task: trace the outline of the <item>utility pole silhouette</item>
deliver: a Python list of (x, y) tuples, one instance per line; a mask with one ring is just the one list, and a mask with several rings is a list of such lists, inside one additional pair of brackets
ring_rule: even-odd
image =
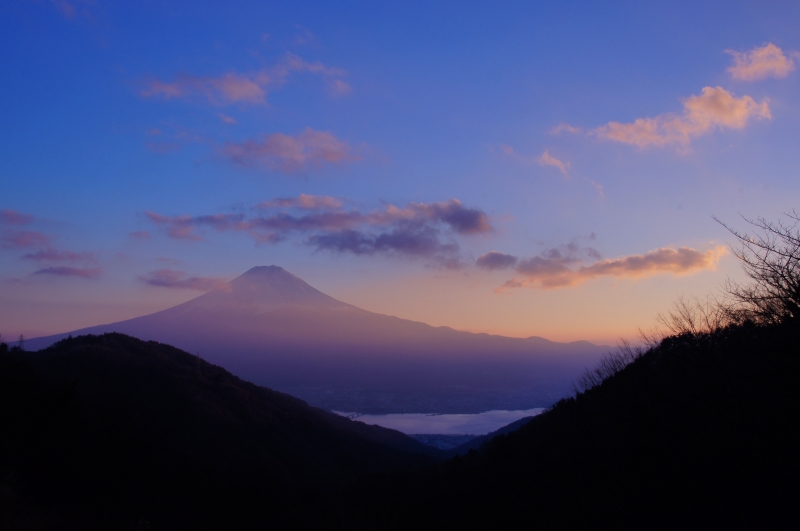
[(20, 333), (18, 347), (19, 345), (19, 350), (24, 351), (24, 335)]

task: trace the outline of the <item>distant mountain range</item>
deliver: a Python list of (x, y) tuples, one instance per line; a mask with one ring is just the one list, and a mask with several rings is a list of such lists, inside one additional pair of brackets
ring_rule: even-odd
[(574, 381), (586, 367), (593, 366), (609, 348), (585, 342), (557, 343), (539, 337), (515, 338), (458, 331), (366, 311), (328, 296), (278, 266), (253, 267), (221, 288), (171, 308), (141, 317), (26, 341), (27, 349), (40, 349), (71, 335), (119, 332), (143, 339), (169, 343), (219, 365), (248, 380), (301, 398), (314, 405), (333, 410), (371, 413), (408, 412), (473, 413), (494, 409), (527, 409), (550, 405), (570, 392)]

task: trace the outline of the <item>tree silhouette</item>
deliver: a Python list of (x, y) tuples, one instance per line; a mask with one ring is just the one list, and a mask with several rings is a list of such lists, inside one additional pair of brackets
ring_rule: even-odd
[(744, 272), (753, 282), (743, 285), (730, 279), (726, 282), (725, 291), (732, 304), (727, 308), (734, 321), (750, 320), (765, 324), (775, 324), (789, 321), (796, 322), (800, 321), (800, 227), (800, 214), (795, 210), (784, 215), (791, 221), (770, 222), (760, 217), (755, 220), (743, 219), (756, 229), (755, 233), (740, 232), (715, 218), (721, 224), (735, 236), (739, 243), (739, 247), (732, 247), (732, 252), (741, 262)]

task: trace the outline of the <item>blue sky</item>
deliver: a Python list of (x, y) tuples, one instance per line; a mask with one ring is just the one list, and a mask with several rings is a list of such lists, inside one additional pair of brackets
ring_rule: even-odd
[(740, 215), (776, 219), (799, 204), (797, 139), (800, 129), (798, 5), (784, 2), (664, 2), (657, 5), (617, 2), (384, 2), (125, 2), (42, 0), (5, 2), (0, 8), (1, 89), (0, 178), (3, 185), (0, 260), (0, 332), (7, 336), (44, 334), (141, 315), (192, 298), (256, 265), (278, 264), (335, 297), (371, 310), (458, 328), (525, 336), (612, 341), (647, 326), (679, 296), (701, 296), (715, 291), (727, 275), (739, 275), (735, 260), (721, 248), (732, 239), (711, 215), (743, 228)]

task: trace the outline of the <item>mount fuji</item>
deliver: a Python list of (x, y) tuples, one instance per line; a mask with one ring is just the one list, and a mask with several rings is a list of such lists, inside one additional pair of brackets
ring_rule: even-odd
[(119, 332), (142, 339), (171, 344), (228, 369), (242, 378), (299, 397), (316, 406), (339, 411), (370, 413), (473, 413), (494, 409), (526, 409), (548, 406), (569, 393), (583, 370), (594, 365), (609, 348), (585, 342), (557, 343), (539, 337), (519, 338), (463, 332), (367, 311), (327, 296), (279, 266), (254, 267), (223, 287), (171, 308), (137, 318), (25, 341), (29, 349), (41, 349), (67, 336)]

